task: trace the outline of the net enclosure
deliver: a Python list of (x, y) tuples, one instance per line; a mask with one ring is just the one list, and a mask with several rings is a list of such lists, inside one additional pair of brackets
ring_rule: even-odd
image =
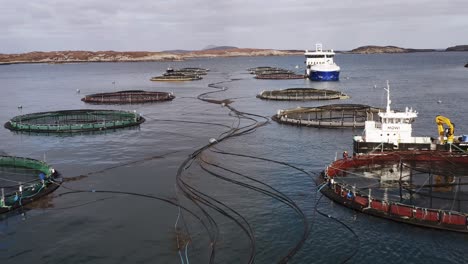
[(280, 123), (291, 124), (296, 125), (318, 127), (344, 128), (348, 127), (352, 128), (359, 127), (364, 127), (366, 121), (371, 120), (378, 121), (379, 119), (378, 112), (382, 111), (382, 109), (360, 104), (332, 104), (316, 107), (301, 107), (284, 110), (278, 110), (277, 114), (271, 118)]
[(162, 81), (166, 82), (177, 81), (192, 81), (204, 79), (201, 76), (197, 75), (189, 75), (182, 73), (175, 73), (165, 76), (156, 76), (151, 78), (150, 80), (153, 81)]
[(388, 153), (379, 153), (379, 155), (360, 155), (335, 161), (328, 166), (324, 173), (324, 182), (328, 184), (323, 190), (324, 194), (339, 203), (360, 211), (378, 216), (412, 224), (455, 231), (468, 232), (468, 155), (464, 153), (454, 153), (446, 151), (395, 151)]
[(306, 76), (302, 74), (298, 74), (293, 71), (290, 70), (277, 67), (264, 66), (260, 66), (260, 67), (251, 68), (247, 69), (251, 74), (254, 74), (256, 79), (268, 79), (272, 80), (293, 79), (302, 79)]
[(114, 92), (104, 93), (99, 93), (87, 95), (81, 99), (83, 102), (95, 104), (135, 104), (152, 102), (169, 101), (174, 99), (175, 97), (172, 93), (162, 92), (157, 92), (138, 90), (127, 90), (125, 91)]
[(277, 80), (296, 79), (304, 79), (305, 77), (305, 75), (292, 73), (270, 73), (266, 74), (258, 74), (253, 78), (260, 79)]
[(52, 133), (63, 133), (78, 132), (95, 131), (127, 127), (136, 126), (144, 122), (145, 120), (142, 116), (135, 111), (131, 112), (127, 111), (113, 110), (80, 109), (82, 110), (68, 110), (48, 112), (41, 112), (16, 116), (5, 123), (5, 127), (13, 131), (37, 132)]
[(263, 91), (256, 97), (261, 99), (276, 100), (290, 100), (294, 101), (309, 100), (325, 100), (342, 99), (346, 99), (350, 97), (339, 91), (329, 90), (325, 89), (305, 88), (288, 88), (288, 89), (265, 91)]
[(203, 78), (199, 75), (206, 75), (209, 70), (210, 69), (199, 68), (193, 67), (178, 69), (174, 69), (170, 67), (166, 70), (167, 71), (160, 76), (157, 76), (153, 77), (149, 80), (154, 81), (168, 81), (166, 82), (175, 81), (191, 81), (200, 80)]
[(45, 162), (28, 158), (9, 156), (0, 156), (0, 214), (19, 208), (53, 191), (59, 187), (59, 173)]

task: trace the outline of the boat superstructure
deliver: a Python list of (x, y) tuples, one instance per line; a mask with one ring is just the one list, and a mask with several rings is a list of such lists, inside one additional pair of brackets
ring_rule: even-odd
[(322, 44), (318, 43), (316, 47), (315, 51), (310, 51), (306, 50), (304, 54), (306, 58), (305, 65), (306, 63), (306, 75), (310, 80), (315, 81), (338, 81), (339, 79), (340, 68), (334, 61), (335, 52), (332, 50), (322, 50)]
[(456, 142), (448, 141), (443, 138), (436, 139), (429, 137), (412, 137), (412, 124), (419, 114), (411, 108), (406, 107), (405, 111), (395, 111), (391, 109), (390, 88), (387, 80), (387, 88), (385, 88), (387, 95), (387, 104), (385, 112), (379, 112), (380, 122), (370, 120), (365, 122), (365, 128), (362, 136), (353, 136), (353, 149), (355, 154), (375, 153), (387, 151), (408, 150), (436, 150), (459, 151), (464, 151), (468, 148), (468, 143), (463, 140)]

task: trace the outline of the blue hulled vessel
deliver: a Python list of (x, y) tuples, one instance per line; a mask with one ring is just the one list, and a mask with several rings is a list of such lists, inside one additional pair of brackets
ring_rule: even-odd
[(316, 44), (316, 51), (310, 51), (306, 50), (304, 54), (306, 58), (306, 75), (310, 80), (315, 81), (338, 81), (339, 79), (340, 67), (334, 63), (334, 58), (335, 54), (333, 50), (322, 50), (322, 44)]

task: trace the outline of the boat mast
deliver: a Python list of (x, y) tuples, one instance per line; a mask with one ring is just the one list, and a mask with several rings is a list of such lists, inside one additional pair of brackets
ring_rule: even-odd
[(385, 91), (387, 91), (387, 101), (386, 112), (389, 113), (391, 112), (390, 107), (391, 102), (390, 97), (390, 89), (389, 82), (387, 79), (387, 88), (384, 88)]

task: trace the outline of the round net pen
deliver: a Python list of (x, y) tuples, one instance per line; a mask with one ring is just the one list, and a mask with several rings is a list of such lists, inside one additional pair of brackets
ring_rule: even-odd
[[(176, 69), (172, 69), (173, 72), (176, 72), (183, 73), (191, 75), (205, 75), (208, 73), (209, 69), (194, 67), (186, 67), (184, 68)], [(168, 72), (170, 72), (170, 70), (165, 71)]]
[(201, 76), (197, 75), (190, 75), (183, 73), (169, 73), (171, 74), (160, 76), (156, 76), (151, 78), (150, 80), (153, 81), (163, 81), (167, 82), (178, 81), (190, 81), (201, 80), (202, 78)]
[(258, 74), (254, 77), (257, 79), (262, 79), (277, 80), (296, 79), (304, 79), (305, 77), (305, 75), (292, 73), (273, 73), (271, 74)]
[(138, 90), (127, 90), (129, 91), (124, 91), (105, 93), (99, 93), (88, 95), (81, 99), (83, 102), (95, 104), (135, 104), (155, 102), (166, 101), (174, 100), (175, 96), (171, 93), (163, 92), (154, 92)]
[(278, 110), (277, 114), (271, 118), (280, 123), (305, 126), (318, 127), (343, 128), (349, 128), (364, 127), (366, 121), (371, 120), (378, 121), (379, 119), (378, 112), (383, 110), (366, 105), (354, 104), (332, 104), (318, 107), (300, 107), (292, 109), (282, 110)]
[(305, 76), (301, 74), (297, 74), (293, 71), (281, 68), (275, 67), (264, 66), (260, 66), (260, 67), (251, 68), (247, 69), (251, 74), (255, 74), (254, 78), (259, 79), (281, 80), (284, 79), (301, 79), (305, 78)]
[(16, 116), (6, 122), (5, 127), (13, 131), (35, 132), (44, 133), (68, 133), (94, 131), (104, 130), (136, 126), (144, 122), (145, 120), (141, 115), (135, 112), (112, 110), (81, 109), (83, 110), (69, 110), (50, 112), (42, 112)]
[(0, 156), (0, 214), (8, 212), (17, 209), (54, 191), (59, 187), (59, 173), (49, 165), (41, 161), (27, 158), (8, 156)]
[(255, 74), (256, 75), (261, 74), (280, 73), (293, 73), (292, 71), (285, 69), (277, 67), (265, 66), (258, 66), (260, 67), (256, 67), (247, 69), (251, 74)]
[(258, 66), (260, 67), (256, 67), (248, 68), (247, 71), (251, 74), (257, 74), (257, 72), (262, 71), (269, 70), (280, 69), (280, 68), (268, 66)]
[(464, 154), (438, 151), (396, 151), (391, 153), (379, 153), (379, 155), (360, 155), (335, 161), (329, 165), (323, 174), (324, 187), (321, 192), (331, 199), (343, 205), (365, 213), (406, 223), (435, 228), (463, 232), (468, 232), (468, 156)]
[(263, 91), (257, 95), (257, 98), (271, 100), (286, 100), (294, 101), (317, 100), (323, 100), (346, 99), (350, 97), (340, 91), (328, 90), (324, 89), (306, 88), (289, 88), (289, 89), (266, 91)]

